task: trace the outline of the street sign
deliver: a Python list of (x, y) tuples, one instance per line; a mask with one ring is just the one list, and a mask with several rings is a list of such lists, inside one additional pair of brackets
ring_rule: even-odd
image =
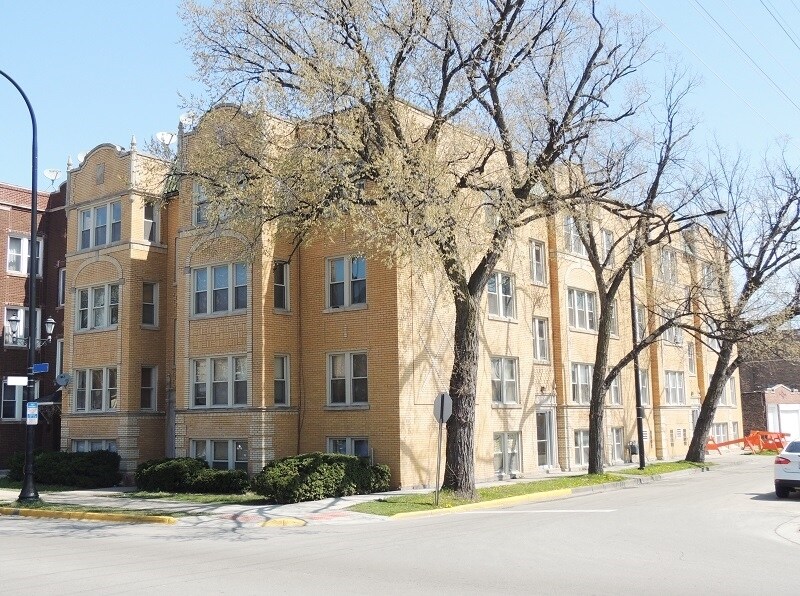
[(27, 402), (26, 419), (26, 425), (38, 425), (38, 408), (39, 404), (36, 402)]
[(49, 372), (49, 363), (34, 363), (31, 370), (32, 374), (38, 374), (45, 373)]
[(25, 376), (9, 376), (6, 380), (6, 384), (12, 386), (27, 386), (28, 382), (28, 378)]
[(434, 418), (440, 423), (446, 423), (452, 414), (452, 406), (453, 404), (452, 399), (447, 392), (442, 392), (437, 395), (434, 404)]

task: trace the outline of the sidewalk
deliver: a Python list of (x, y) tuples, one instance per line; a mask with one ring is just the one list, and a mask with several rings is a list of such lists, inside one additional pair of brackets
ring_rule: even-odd
[[(348, 511), (347, 507), (357, 503), (379, 499), (388, 496), (429, 492), (431, 489), (405, 490), (367, 495), (361, 495), (284, 505), (255, 505), (201, 504), (161, 499), (138, 499), (125, 496), (134, 489), (117, 487), (108, 489), (55, 492), (41, 492), (40, 498), (50, 504), (81, 505), (87, 507), (150, 511), (181, 512), (182, 517), (124, 515), (109, 513), (86, 514), (82, 513), (70, 515), (66, 512), (48, 510), (0, 508), (0, 514), (27, 515), (34, 517), (54, 517), (101, 521), (165, 523), (196, 526), (210, 525), (235, 527), (248, 526), (298, 526), (324, 524), (363, 523), (381, 523), (402, 517), (451, 513), (468, 508), (499, 508), (527, 502), (559, 499), (589, 492), (598, 492), (630, 487), (662, 479), (660, 476), (632, 476), (629, 480), (604, 485), (547, 492), (473, 504), (454, 508), (396, 516), (392, 518)], [(555, 472), (544, 475), (515, 480), (480, 483), (479, 487), (540, 480), (555, 477), (578, 475), (582, 472)], [(743, 455), (739, 452), (707, 456), (707, 461), (716, 465), (733, 465), (742, 462)], [(19, 489), (0, 489), (0, 502), (14, 502), (19, 494)], [(695, 473), (694, 469), (663, 475), (669, 477)], [(608, 472), (631, 467), (631, 463), (620, 466), (605, 467)]]

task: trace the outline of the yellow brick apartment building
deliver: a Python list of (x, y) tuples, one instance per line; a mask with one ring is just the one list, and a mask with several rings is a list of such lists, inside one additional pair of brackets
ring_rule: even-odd
[[(129, 481), (138, 462), (167, 455), (205, 458), (212, 467), (244, 469), (253, 474), (274, 458), (310, 451), (333, 451), (364, 456), (390, 467), (394, 487), (435, 486), (437, 427), (431, 408), (437, 393), (447, 389), (452, 361), (453, 308), (448, 284), (411, 263), (392, 267), (364, 252), (357, 239), (342, 233), (337, 240), (315, 242), (295, 250), (275, 232), (264, 232), (255, 248), (239, 233), (209, 225), (203, 189), (191, 179), (169, 180), (165, 164), (137, 150), (134, 140), (128, 150), (107, 143), (96, 147), (68, 175), (64, 369), (73, 377), (63, 397), (62, 450), (114, 449), (121, 455), (124, 474)], [(588, 464), (589, 390), (599, 308), (591, 269), (569, 218), (558, 214), (517, 231), (489, 283), (483, 301), (475, 439), (477, 480), (536, 476), (552, 469), (577, 470)], [(695, 338), (675, 329), (640, 356), (645, 422), (646, 455), (651, 461), (684, 455), (716, 355)], [(651, 249), (635, 267), (637, 324), (643, 331), (658, 323), (653, 297), (660, 291), (679, 292), (702, 272), (703, 261), (685, 242)], [(607, 463), (616, 464), (629, 459), (628, 443), (636, 438), (633, 372), (629, 365), (608, 393), (604, 432)], [(717, 439), (737, 437), (742, 426), (736, 375), (717, 413), (713, 432)], [(631, 347), (629, 299), (626, 286), (618, 297), (616, 324), (610, 344), (611, 363)], [(614, 234), (599, 223), (596, 234)]]

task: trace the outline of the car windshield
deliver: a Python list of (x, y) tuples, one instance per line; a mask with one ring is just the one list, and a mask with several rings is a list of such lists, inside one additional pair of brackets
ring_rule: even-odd
[(788, 444), (784, 451), (790, 453), (800, 453), (800, 441), (794, 441)]

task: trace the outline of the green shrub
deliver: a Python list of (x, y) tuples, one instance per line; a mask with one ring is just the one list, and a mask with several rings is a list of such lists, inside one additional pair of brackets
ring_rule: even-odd
[(324, 453), (309, 453), (275, 460), (267, 465), (250, 483), (253, 491), (276, 503), (291, 503), (383, 491), (387, 490), (389, 485), (389, 468), (385, 466), (370, 466), (366, 460), (353, 456)]
[(158, 492), (191, 492), (190, 487), (194, 478), (200, 471), (208, 469), (208, 465), (204, 460), (192, 458), (168, 458), (166, 459), (151, 460), (138, 465), (135, 474), (135, 481), (139, 490)]
[(190, 485), (186, 488), (190, 492), (215, 494), (242, 494), (246, 492), (250, 485), (249, 478), (246, 472), (241, 470), (200, 469), (191, 480)]
[[(76, 487), (81, 488), (100, 488), (114, 486), (121, 482), (122, 476), (119, 471), (120, 458), (118, 454), (110, 451), (70, 452), (43, 451), (35, 454), (34, 459), (34, 478), (37, 483)], [(21, 481), (24, 477), (24, 454), (15, 454), (10, 458), (9, 476), (10, 480)]]

